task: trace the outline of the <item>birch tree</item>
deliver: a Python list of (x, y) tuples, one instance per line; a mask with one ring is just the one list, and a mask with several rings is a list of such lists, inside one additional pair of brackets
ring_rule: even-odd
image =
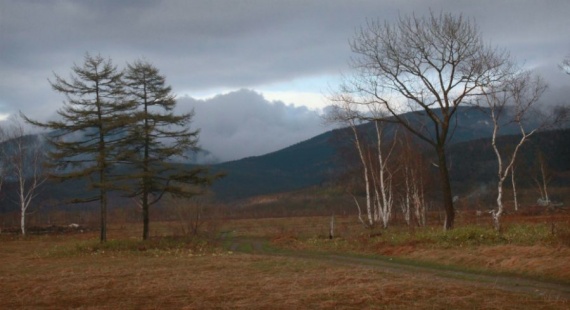
[(533, 179), (537, 187), (540, 197), (539, 201), (542, 206), (550, 206), (551, 202), (550, 197), (548, 191), (548, 186), (552, 179), (552, 174), (549, 168), (543, 152), (539, 150), (536, 156), (536, 162), (534, 174)]
[[(540, 103), (539, 99), (546, 89), (546, 85), (539, 76), (534, 76), (529, 72), (521, 72), (512, 76), (501, 83), (489, 85), (482, 87), (483, 99), (478, 101), (480, 105), (486, 107), (493, 125), (491, 144), (497, 160), (497, 189), (496, 208), (490, 212), (492, 216), (495, 229), (500, 231), (501, 227), (500, 219), (504, 211), (504, 202), (503, 191), (504, 183), (510, 173), (514, 173), (514, 166), (518, 152), (524, 143), (538, 130), (546, 125), (547, 121), (542, 121), (540, 125), (529, 128), (530, 124), (529, 119), (531, 116), (536, 117), (538, 114), (535, 108)], [(517, 126), (520, 132), (520, 139), (510, 152), (505, 149), (500, 147), (497, 142), (501, 129), (509, 125), (513, 125)]]
[[(354, 100), (353, 104), (381, 106), (390, 118), (382, 117), (379, 121), (396, 121), (413, 134), (430, 145), (437, 155), (443, 206), (446, 214), (444, 229), (453, 229), (455, 213), (449, 176), (446, 147), (453, 133), (456, 109), (469, 98), (478, 94), (479, 88), (482, 84), (492, 83), (503, 78), (501, 69), (508, 58), (507, 54), (484, 44), (474, 22), (460, 15), (430, 13), (427, 17), (408, 16), (400, 17), (393, 25), (377, 20), (370, 21), (358, 30), (350, 42), (353, 55), (350, 64), (353, 71), (340, 86), (339, 92), (350, 94), (344, 98)], [(405, 117), (403, 112), (415, 111), (418, 116)]]
[(39, 188), (44, 184), (47, 179), (43, 166), (45, 157), (44, 145), (39, 137), (35, 135), (27, 135), (24, 127), (18, 120), (13, 119), (9, 127), (5, 129), (6, 136), (6, 140), (3, 144), (2, 149), (3, 168), (7, 180), (16, 183), (17, 202), (19, 207), (20, 215), (20, 228), (22, 235), (26, 235), (26, 217), (30, 210), (31, 203), (37, 196), (39, 192)]
[(413, 222), (420, 227), (426, 225), (426, 218), (427, 204), (425, 196), (426, 178), (425, 164), (420, 153), (419, 155), (417, 148), (412, 145), (409, 136), (405, 135), (399, 139), (401, 145), (398, 150), (398, 164), (400, 168), (399, 176), (401, 180), (398, 186), (400, 189), (400, 195), (399, 204), (406, 222), (409, 227)]
[(356, 106), (341, 96), (332, 99), (337, 103), (332, 108), (331, 112), (327, 115), (327, 120), (333, 122), (337, 122), (348, 126), (352, 133), (354, 146), (358, 154), (362, 169), (362, 176), (365, 193), (366, 205), (365, 204), (366, 220), (362, 216), (362, 209), (354, 193), (353, 198), (358, 209), (360, 221), (368, 228), (373, 228), (380, 224), (383, 228), (387, 228), (391, 219), (394, 202), (393, 179), (393, 175), (389, 165), (392, 152), (394, 148), (395, 140), (390, 144), (388, 150), (385, 149), (384, 128), (384, 123), (378, 120), (373, 120), (371, 124), (374, 130), (372, 135), (361, 130), (358, 125), (360, 123), (370, 119), (370, 115), (374, 115), (382, 113), (378, 110), (371, 109), (366, 112), (358, 111)]

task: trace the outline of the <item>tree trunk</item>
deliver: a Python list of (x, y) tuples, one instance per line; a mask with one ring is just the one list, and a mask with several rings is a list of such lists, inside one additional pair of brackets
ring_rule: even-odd
[(148, 117), (149, 114), (148, 109), (149, 102), (147, 100), (147, 86), (145, 82), (144, 87), (144, 129), (145, 141), (143, 159), (143, 169), (144, 173), (143, 180), (142, 206), (143, 210), (143, 240), (147, 240), (149, 236), (149, 205), (148, 198), (150, 191), (150, 180), (148, 179), (150, 162), (149, 164), (150, 154), (150, 127)]
[(504, 208), (502, 200), (503, 192), (503, 185), (504, 177), (503, 179), (499, 180), (498, 187), (498, 193), (496, 203), (497, 201), (497, 208), (496, 212), (494, 211), (491, 213), (493, 218), (494, 226), (495, 230), (499, 232), (501, 231), (501, 226), (500, 221), (502, 213)]
[[(143, 240), (147, 240), (149, 236), (149, 211), (148, 196), (148, 192), (145, 190), (142, 197), (143, 201), (142, 202), (143, 224)], [(145, 186), (146, 188), (146, 183)]]
[(331, 217), (330, 223), (329, 238), (330, 239), (334, 239), (334, 228), (335, 220), (334, 213)]
[[(25, 219), (26, 211), (27, 207), (24, 195), (24, 185), (25, 179), (26, 181), (23, 171), (22, 173), (23, 167), (23, 161), (20, 161), (21, 165), (22, 166), (18, 168), (19, 174), (18, 172), (19, 184), (19, 195), (21, 214), (20, 223), (22, 235), (26, 235), (25, 224)], [(22, 150), (20, 150), (20, 156), (22, 156)]]
[(101, 209), (100, 238), (100, 242), (103, 242), (102, 243), (107, 241), (107, 194), (105, 189), (101, 189), (100, 197), (101, 201)]
[(437, 150), (439, 165), (439, 169), (441, 180), (441, 186), (443, 203), (446, 216), (445, 215), (444, 230), (448, 230), (453, 229), (454, 224), (455, 212), (453, 204), (453, 200), (451, 188), (451, 183), (449, 177), (449, 172), (447, 166), (447, 162), (445, 152), (443, 145), (438, 145)]
[(23, 206), (22, 205), (21, 216), (20, 223), (22, 235), (26, 236), (25, 221), (25, 211)]
[(515, 169), (513, 165), (511, 168), (511, 180), (512, 184), (513, 194), (514, 207), (515, 211), (518, 211), (518, 201), (516, 184), (515, 179)]

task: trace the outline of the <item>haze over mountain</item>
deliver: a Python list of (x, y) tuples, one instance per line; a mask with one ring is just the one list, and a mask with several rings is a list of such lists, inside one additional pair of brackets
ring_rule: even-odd
[[(214, 183), (212, 189), (218, 199), (225, 201), (233, 201), (259, 195), (291, 191), (334, 182), (347, 163), (341, 161), (338, 152), (340, 148), (352, 149), (351, 134), (347, 128), (339, 128), (323, 133), (268, 154), (248, 157), (242, 159), (209, 165), (213, 171), (227, 173), (226, 177)], [(457, 126), (449, 147), (451, 167), (450, 171), (453, 185), (461, 194), (470, 193), (474, 188), (487, 188), (494, 180), (496, 160), (490, 148), (490, 136), (492, 129), (487, 116), (480, 110), (462, 106), (457, 113)], [(570, 182), (570, 167), (567, 160), (570, 156), (570, 130), (565, 130), (536, 133), (522, 149), (520, 174), (523, 179), (521, 184), (529, 185), (529, 174), (536, 151), (541, 150), (548, 159), (553, 169), (558, 175), (556, 182), (565, 184)], [(87, 190), (83, 181), (72, 181), (48, 185), (48, 189), (43, 191), (37, 201), (64, 200), (70, 195), (85, 195)], [(507, 127), (499, 141), (501, 145), (515, 142), (518, 129), (514, 127)], [(6, 190), (7, 196), (0, 202), (2, 209), (11, 208), (10, 190)], [(195, 157), (188, 160), (176, 160), (182, 165), (194, 165), (196, 161)], [(373, 130), (372, 124), (363, 124), (358, 127), (364, 131)], [(204, 150), (198, 157), (211, 158), (213, 155)], [(433, 156), (431, 149), (427, 148), (426, 156)], [(8, 188), (12, 186), (8, 179), (4, 188)], [(417, 113), (407, 117), (420, 117)], [(251, 145), (255, 145), (255, 141), (251, 139)], [(245, 92), (247, 97), (253, 94)]]
[(319, 111), (311, 110), (304, 106), (299, 107), (279, 101), (269, 101), (261, 94), (251, 90), (243, 89), (203, 100), (186, 97), (178, 98), (178, 104), (180, 109), (186, 112), (194, 110), (195, 114), (191, 127), (200, 129), (200, 144), (203, 149), (209, 151), (211, 155), (200, 159), (199, 163), (211, 163), (228, 161), (270, 153), (325, 132), (327, 128), (323, 124)]
[[(344, 144), (351, 149), (352, 137), (346, 128), (332, 130), (278, 151), (267, 154), (219, 164), (211, 166), (214, 170), (227, 172), (228, 176), (214, 184), (213, 189), (218, 197), (229, 200), (269, 193), (290, 191), (334, 181), (345, 164), (339, 160), (337, 153)], [(454, 184), (466, 189), (471, 182), (488, 183), (494, 180), (496, 160), (489, 146), (492, 127), (487, 115), (479, 109), (467, 107), (460, 107), (457, 112), (457, 125), (449, 146), (454, 167), (450, 169)], [(545, 150), (562, 169), (570, 170), (568, 166), (562, 166), (559, 156), (569, 154), (566, 145), (570, 145), (570, 131), (566, 130), (559, 135), (551, 134), (537, 134), (530, 140), (535, 141), (534, 146), (522, 147), (528, 162), (535, 155), (537, 145), (544, 145)], [(508, 135), (518, 135), (520, 130), (515, 126), (507, 126), (499, 133), (505, 138), (500, 138), (506, 143), (513, 143), (513, 139)], [(359, 129), (373, 131), (372, 124), (361, 124)], [(428, 146), (426, 156), (434, 156), (433, 151)], [(551, 143), (543, 143), (540, 137), (551, 139)], [(416, 114), (408, 114), (408, 117), (421, 117)], [(389, 128), (395, 125), (388, 125), (387, 131), (394, 130)]]

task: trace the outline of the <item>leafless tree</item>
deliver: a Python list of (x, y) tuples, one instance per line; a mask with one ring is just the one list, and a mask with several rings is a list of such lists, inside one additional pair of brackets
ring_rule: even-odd
[[(359, 219), (367, 228), (372, 228), (380, 223), (384, 229), (388, 226), (392, 213), (394, 202), (392, 179), (392, 172), (389, 166), (390, 159), (396, 140), (393, 140), (386, 151), (384, 140), (384, 125), (379, 116), (382, 112), (376, 109), (371, 109), (375, 106), (368, 106), (369, 111), (359, 111), (357, 106), (353, 105), (351, 100), (347, 100), (344, 95), (340, 94), (339, 97), (332, 96), (331, 99), (335, 102), (330, 113), (326, 117), (328, 121), (348, 125), (353, 134), (353, 141), (362, 165), (362, 173), (366, 197), (366, 220), (362, 218), (362, 211), (359, 202), (353, 194), (354, 200), (359, 211)], [(361, 122), (370, 119), (371, 115), (373, 119), (374, 131), (373, 137), (366, 138), (364, 133), (359, 130), (358, 125)], [(372, 140), (375, 142), (371, 143), (367, 140)]]
[[(398, 122), (409, 131), (433, 147), (437, 155), (443, 203), (446, 214), (444, 229), (453, 229), (455, 213), (453, 204), (446, 152), (446, 146), (452, 136), (455, 125), (455, 115), (457, 108), (470, 97), (477, 95), (481, 85), (492, 83), (503, 78), (503, 67), (509, 58), (507, 54), (484, 44), (474, 21), (461, 16), (443, 13), (438, 15), (433, 13), (426, 17), (409, 16), (401, 17), (393, 24), (377, 21), (370, 21), (358, 30), (350, 43), (354, 56), (349, 63), (354, 70), (340, 86), (340, 93), (350, 94), (346, 98), (356, 105), (383, 107), (389, 117), (383, 117), (377, 120)], [(402, 113), (411, 111), (417, 112), (407, 117)]]
[(20, 226), (22, 234), (26, 235), (26, 216), (33, 200), (38, 194), (38, 189), (47, 179), (46, 175), (43, 170), (43, 165), (45, 156), (43, 142), (36, 136), (28, 135), (22, 123), (17, 119), (12, 119), (12, 122), (6, 130), (6, 141), (2, 147), (2, 154), (4, 167), (7, 179), (16, 183), (17, 199), (20, 211)]
[(548, 191), (548, 186), (551, 181), (553, 176), (549, 168), (546, 160), (543, 153), (540, 150), (537, 152), (536, 169), (535, 176), (534, 174), (533, 178), (540, 194), (540, 200), (544, 206), (550, 206), (551, 202), (550, 197)]
[[(547, 86), (540, 77), (534, 76), (529, 72), (525, 71), (511, 76), (501, 83), (491, 84), (481, 88), (484, 97), (476, 102), (481, 106), (486, 108), (492, 121), (493, 128), (491, 144), (497, 159), (497, 207), (491, 211), (496, 231), (501, 229), (500, 220), (504, 211), (503, 190), (504, 183), (509, 174), (514, 174), (514, 166), (518, 152), (524, 143), (536, 132), (551, 122), (548, 118), (543, 119), (538, 122), (534, 119), (530, 122), (531, 114), (535, 119), (539, 113), (536, 108), (540, 103), (540, 98)], [(499, 146), (497, 142), (501, 129), (511, 125), (517, 126), (520, 132), (520, 139), (513, 149), (509, 151)], [(512, 181), (514, 185), (514, 175)]]
[(425, 198), (426, 176), (425, 170), (426, 166), (421, 156), (414, 147), (409, 136), (405, 135), (400, 139), (401, 146), (398, 150), (398, 164), (400, 168), (399, 174), (403, 180), (399, 185), (400, 191), (400, 199), (399, 203), (406, 222), (408, 226), (412, 225), (412, 218), (417, 226), (426, 226), (426, 220), (427, 203)]

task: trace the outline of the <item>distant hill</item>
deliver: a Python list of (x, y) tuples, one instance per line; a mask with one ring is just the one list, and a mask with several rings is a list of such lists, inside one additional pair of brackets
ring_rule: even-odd
[[(538, 173), (537, 155), (540, 151), (546, 160), (548, 166), (554, 176), (552, 185), (565, 186), (570, 186), (570, 129), (539, 132), (532, 136), (522, 147), (517, 157), (516, 166), (517, 183), (521, 186), (534, 186), (533, 179)], [(495, 183), (498, 165), (496, 156), (492, 148), (490, 139), (478, 139), (451, 145), (449, 149), (449, 160), (452, 167), (450, 171), (452, 184), (459, 191), (483, 184), (490, 183)], [(520, 140), (520, 135), (500, 136), (497, 143), (503, 150), (508, 149), (512, 150)]]
[[(250, 157), (239, 160), (210, 165), (211, 171), (227, 173), (226, 177), (214, 183), (212, 189), (218, 199), (225, 201), (232, 201), (260, 195), (293, 191), (334, 181), (343, 165), (337, 152), (343, 148), (353, 149), (349, 128), (335, 129), (275, 152), (259, 156)], [(474, 186), (494, 182), (496, 171), (496, 162), (490, 147), (489, 138), (493, 128), (484, 112), (473, 108), (463, 107), (457, 110), (457, 121), (449, 147), (450, 171), (454, 190), (458, 192), (467, 191)], [(524, 182), (524, 166), (530, 167), (538, 148), (544, 152), (552, 169), (557, 171), (557, 182), (570, 183), (570, 129), (537, 133), (524, 147), (520, 156), (520, 175)], [(61, 201), (73, 195), (86, 195), (86, 183), (81, 181), (74, 182), (52, 183), (47, 185), (38, 199), (42, 201), (54, 200)], [(499, 141), (502, 144), (516, 142), (517, 127), (507, 127)], [(5, 204), (13, 204), (13, 195), (4, 190), (2, 194), (4, 198), (0, 200), (0, 209), (6, 210)], [(361, 124), (358, 129), (372, 132), (373, 124)], [(408, 113), (406, 117), (426, 117), (419, 113)], [(206, 152), (197, 157), (211, 158), (209, 153)], [(388, 131), (394, 130), (394, 125), (388, 125)], [(9, 184), (5, 184), (5, 189), (14, 188)], [(432, 152), (431, 148), (427, 148), (428, 156)], [(183, 163), (191, 166), (197, 163)]]
[[(325, 183), (336, 174), (332, 172), (342, 167), (338, 160), (337, 151), (343, 146), (350, 142), (351, 133), (345, 128), (330, 131), (294, 145), (269, 154), (213, 165), (213, 170), (226, 172), (227, 176), (214, 184), (213, 189), (217, 196), (223, 200), (239, 199), (264, 194), (290, 191)], [(471, 152), (469, 156), (460, 152), (470, 149), (477, 150), (485, 147), (484, 144), (492, 134), (492, 126), (485, 112), (471, 107), (462, 107), (458, 109), (454, 133), (450, 141), (450, 150), (457, 153), (454, 160), (469, 159), (467, 163), (454, 165), (469, 167), (476, 167), (471, 164), (478, 160), (478, 151)], [(490, 169), (476, 170), (480, 175), (472, 175), (478, 179), (490, 181), (493, 173)], [(505, 135), (516, 134), (518, 130), (514, 125), (502, 129), (501, 134)], [(359, 130), (372, 132), (373, 124), (361, 124)], [(408, 113), (405, 117), (426, 117), (421, 113)], [(458, 176), (454, 175), (454, 180), (458, 181), (468, 175), (464, 174)], [(393, 131), (395, 125), (388, 125), (387, 131)], [(470, 141), (475, 141), (473, 146), (469, 146)]]
[(278, 151), (261, 156), (250, 157), (239, 160), (213, 165), (212, 170), (226, 172), (227, 176), (215, 183), (213, 189), (217, 196), (224, 200), (250, 197), (261, 194), (289, 191), (319, 184), (326, 180), (327, 172), (335, 167), (334, 159), (336, 150), (334, 145), (330, 143), (333, 135), (330, 131), (310, 139)]

